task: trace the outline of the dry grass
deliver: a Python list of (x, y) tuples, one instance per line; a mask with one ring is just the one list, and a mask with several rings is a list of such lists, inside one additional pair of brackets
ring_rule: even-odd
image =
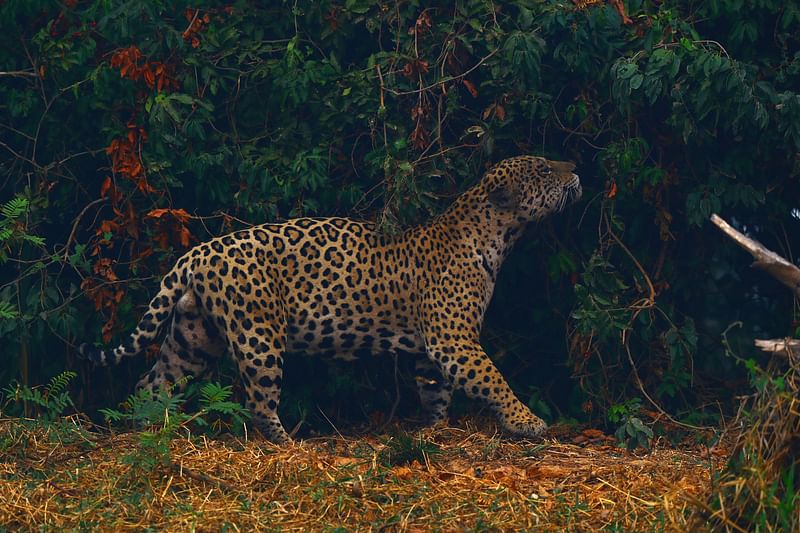
[(714, 492), (702, 501), (695, 502), (699, 508), (691, 522), (695, 528), (702, 526), (714, 531), (746, 533), (750, 531), (800, 531), (800, 348), (787, 342), (782, 355), (775, 356), (764, 371), (756, 371), (757, 379), (760, 383), (752, 396), (745, 398), (733, 427), (738, 435), (734, 442), (734, 451), (730, 464), (723, 473)]
[(712, 471), (719, 468), (724, 458), (703, 448), (673, 448), (657, 443), (652, 451), (633, 454), (608, 444), (609, 439), (590, 431), (581, 436), (561, 435), (538, 442), (505, 440), (469, 427), (425, 429), (420, 434), (427, 450), (438, 450), (408, 464), (392, 466), (386, 463), (387, 437), (353, 439), (323, 438), (278, 448), (262, 440), (216, 440), (180, 438), (172, 442), (172, 462), (149, 473), (135, 469), (122, 458), (137, 449), (137, 434), (90, 434), (71, 443), (55, 443), (41, 431), (23, 430), (15, 420), (0, 421), (0, 454), (0, 529), (65, 529), (140, 530), (146, 527), (172, 531), (203, 530), (373, 530), (442, 531), (506, 530), (641, 531), (686, 530), (687, 497), (704, 498), (709, 490)]

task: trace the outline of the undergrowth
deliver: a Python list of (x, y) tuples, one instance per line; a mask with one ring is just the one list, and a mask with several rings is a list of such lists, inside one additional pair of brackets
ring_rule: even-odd
[(607, 417), (610, 423), (619, 424), (614, 434), (620, 444), (625, 445), (630, 452), (639, 447), (649, 449), (650, 445), (650, 441), (654, 435), (653, 431), (650, 427), (646, 426), (638, 415), (642, 407), (641, 400), (637, 398), (633, 398), (625, 402), (613, 405), (607, 413)]
[(783, 354), (776, 354), (764, 365), (752, 358), (742, 358), (733, 351), (724, 334), (723, 342), (729, 355), (746, 367), (749, 373), (753, 392), (743, 399), (734, 427), (736, 432), (735, 452), (730, 459), (728, 465), (715, 482), (715, 489), (704, 503), (699, 501), (694, 523), (706, 523), (711, 530), (729, 532), (754, 531), (759, 532), (800, 531), (800, 489), (800, 456), (797, 452), (800, 448), (800, 354), (788, 344)]
[(405, 432), (399, 431), (389, 438), (386, 443), (386, 447), (379, 453), (381, 463), (387, 466), (405, 465), (415, 461), (425, 465), (430, 457), (442, 453), (441, 449), (436, 443), (426, 440), (421, 433), (415, 436)]
[[(217, 435), (223, 431), (242, 432), (246, 421), (250, 418), (249, 412), (238, 403), (229, 400), (232, 395), (232, 386), (222, 386), (217, 383), (206, 383), (196, 387), (187, 387), (187, 393), (175, 392), (175, 386), (161, 387), (155, 395), (145, 389), (140, 389), (123, 402), (120, 409), (100, 409), (108, 423), (124, 425), (143, 428), (138, 434), (138, 448), (125, 456), (124, 460), (138, 469), (149, 471), (161, 466), (169, 465), (171, 461), (171, 442), (184, 430), (189, 436), (193, 430)], [(183, 409), (191, 399), (197, 402), (197, 410), (192, 412)]]
[[(144, 389), (139, 390), (122, 403), (118, 409), (100, 409), (111, 428), (122, 428), (136, 431), (136, 447), (123, 457), (123, 461), (134, 467), (129, 472), (134, 479), (140, 474), (171, 464), (171, 443), (183, 433), (190, 438), (193, 433), (215, 436), (225, 433), (242, 434), (251, 414), (237, 402), (230, 400), (233, 388), (215, 383), (196, 383), (188, 385), (185, 392), (176, 392), (176, 386), (162, 387), (155, 395)], [(69, 384), (78, 375), (74, 372), (66, 371), (52, 378), (47, 385), (32, 387), (15, 382), (3, 389), (0, 398), (0, 413), (11, 417), (0, 438), (0, 451), (25, 456), (29, 438), (43, 434), (51, 441), (61, 443), (74, 443), (80, 441), (93, 448), (98, 435), (89, 431), (98, 429), (79, 413), (65, 418), (65, 412), (75, 406), (69, 392)]]
[(54, 421), (61, 416), (68, 407), (75, 407), (69, 393), (68, 388), (69, 384), (78, 374), (72, 371), (65, 371), (53, 377), (47, 385), (31, 387), (14, 381), (9, 386), (2, 388), (3, 398), (3, 411), (8, 410), (9, 414), (23, 415), (29, 418), (36, 418), (45, 423)]

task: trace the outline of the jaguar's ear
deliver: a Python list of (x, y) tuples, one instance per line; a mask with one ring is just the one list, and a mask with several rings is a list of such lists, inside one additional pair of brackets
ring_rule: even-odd
[(489, 191), (487, 196), (490, 203), (497, 208), (503, 210), (514, 210), (519, 204), (519, 191), (514, 187), (507, 185), (497, 185)]

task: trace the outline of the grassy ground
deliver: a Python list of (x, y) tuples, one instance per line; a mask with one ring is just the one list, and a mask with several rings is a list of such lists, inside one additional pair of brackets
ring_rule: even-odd
[(580, 434), (554, 430), (546, 439), (535, 442), (504, 439), (473, 427), (428, 429), (418, 432), (357, 438), (318, 438), (279, 448), (259, 438), (214, 440), (184, 436), (167, 442), (168, 451), (155, 464), (141, 447), (140, 435), (81, 431), (77, 422), (67, 420), (46, 430), (26, 427), (17, 420), (3, 420), (0, 429), (0, 530), (100, 530), (233, 531), (274, 530), (357, 531), (361, 530), (452, 531), (532, 530), (537, 531), (685, 531), (690, 499), (704, 497), (709, 491), (712, 472), (721, 468), (725, 453), (701, 447), (671, 447), (657, 441), (650, 452), (631, 453), (612, 445), (609, 438), (591, 430)]

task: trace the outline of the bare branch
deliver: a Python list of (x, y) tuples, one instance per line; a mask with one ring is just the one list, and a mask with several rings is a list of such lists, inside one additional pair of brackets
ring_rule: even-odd
[(64, 247), (64, 252), (63, 261), (67, 263), (69, 256), (69, 250), (72, 242), (75, 236), (77, 229), (79, 223), (84, 214), (93, 206), (106, 201), (106, 198), (98, 198), (85, 206), (75, 219), (69, 236), (66, 243)]
[(0, 77), (29, 77), (34, 78), (38, 77), (36, 73), (32, 71), (0, 71)]
[(800, 299), (800, 269), (779, 255), (765, 247), (759, 242), (746, 236), (732, 227), (727, 222), (714, 213), (710, 220), (741, 247), (751, 254), (755, 259), (751, 266), (764, 270), (773, 277), (793, 290), (796, 296)]
[(788, 357), (790, 353), (796, 354), (800, 354), (800, 339), (787, 339), (758, 339), (754, 340), (755, 346), (765, 352), (775, 355), (786, 357)]

